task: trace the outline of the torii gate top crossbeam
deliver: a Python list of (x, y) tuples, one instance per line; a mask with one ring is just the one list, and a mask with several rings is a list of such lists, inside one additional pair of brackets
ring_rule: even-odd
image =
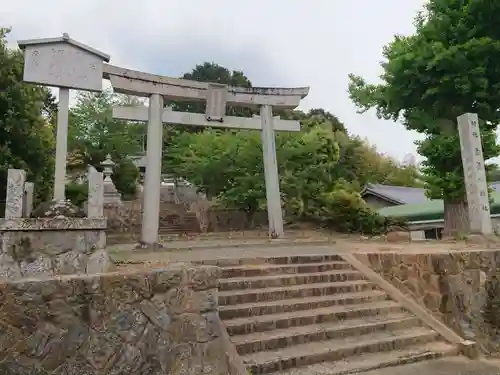
[[(210, 85), (221, 85), (216, 83), (201, 82), (163, 76), (137, 71), (122, 68), (107, 64), (103, 64), (103, 78), (110, 80), (115, 92), (132, 95), (141, 96), (149, 96), (152, 94), (159, 94), (170, 100), (201, 101), (207, 100), (207, 95)], [(300, 104), (300, 100), (307, 96), (309, 92), (309, 87), (293, 88), (270, 88), (254, 87), (250, 88), (238, 87), (227, 87), (227, 104), (236, 105), (246, 107), (254, 107), (262, 105), (269, 105), (280, 108), (287, 109), (291, 109), (295, 108)]]

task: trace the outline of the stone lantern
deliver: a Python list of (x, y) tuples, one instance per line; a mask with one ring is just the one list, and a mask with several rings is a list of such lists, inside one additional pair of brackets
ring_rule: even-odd
[(103, 181), (104, 189), (104, 205), (115, 204), (122, 204), (122, 199), (120, 194), (117, 190), (111, 178), (113, 172), (113, 168), (115, 164), (112, 160), (110, 154), (108, 154), (105, 159), (101, 164), (103, 168), (104, 182)]

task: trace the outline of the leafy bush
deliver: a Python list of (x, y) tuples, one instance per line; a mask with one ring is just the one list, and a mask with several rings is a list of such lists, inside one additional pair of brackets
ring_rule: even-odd
[(82, 207), (83, 203), (87, 200), (88, 196), (88, 184), (81, 184), (71, 183), (66, 185), (65, 190), (66, 198), (70, 200), (73, 204), (79, 207)]
[(122, 195), (124, 199), (131, 197), (135, 197), (136, 193), (136, 185), (139, 175), (139, 170), (131, 160), (127, 159), (121, 159), (116, 165), (113, 172), (112, 179), (114, 183), (116, 188)]
[[(361, 197), (359, 193), (340, 188), (336, 189), (331, 192), (320, 196), (316, 205), (316, 209), (311, 214), (311, 219), (318, 222), (323, 226), (327, 227), (340, 232), (349, 233), (360, 233), (374, 235), (383, 233), (387, 231), (388, 226), (393, 225), (391, 220), (381, 216), (371, 209)], [(401, 222), (401, 226), (405, 225)]]

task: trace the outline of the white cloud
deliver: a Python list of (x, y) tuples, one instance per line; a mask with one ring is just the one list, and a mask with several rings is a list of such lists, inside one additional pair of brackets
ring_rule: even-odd
[(347, 125), (349, 131), (367, 138), (381, 150), (401, 160), (408, 152), (416, 153), (413, 142), (417, 134), (405, 130), (400, 124), (380, 120), (372, 113), (358, 115), (347, 95), (347, 76), (351, 71), (375, 82), (380, 72), (379, 64), (382, 48), (396, 33), (407, 34), (412, 32), (412, 19), (425, 0), (344, 1), (322, 0), (259, 0), (247, 1), (213, 0), (209, 1), (195, 0), (174, 1), (146, 0), (142, 2), (109, 0), (74, 0), (70, 2), (59, 0), (21, 0), (4, 3), (0, 15), (0, 25), (13, 27), (12, 40), (58, 36), (65, 31), (73, 38), (111, 55), (113, 64), (168, 75), (177, 75), (190, 70), (198, 63), (213, 61), (232, 69), (243, 70), (256, 86), (311, 86), (310, 96), (303, 103), (304, 108), (321, 107), (331, 111)]

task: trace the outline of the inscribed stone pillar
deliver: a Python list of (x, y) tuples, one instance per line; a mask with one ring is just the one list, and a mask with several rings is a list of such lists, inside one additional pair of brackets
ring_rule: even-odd
[(26, 173), (24, 170), (16, 169), (8, 169), (7, 184), (6, 200), (5, 211), (5, 218), (19, 218), (23, 216), (23, 206), (24, 188), (26, 177)]
[(261, 135), (262, 139), (265, 180), (267, 204), (269, 227), (269, 234), (271, 238), (282, 238), (284, 234), (280, 192), (275, 141), (275, 133), (273, 127), (272, 107), (268, 105), (261, 106), (260, 115), (262, 127)]
[(88, 201), (87, 216), (90, 218), (103, 217), (103, 197), (104, 193), (103, 182), (103, 174), (99, 172), (93, 167), (89, 165), (88, 174)]
[(33, 209), (34, 195), (34, 183), (30, 182), (26, 182), (24, 187), (24, 191), (23, 212), (23, 216), (26, 217), (30, 217)]
[(488, 191), (485, 168), (478, 117), (477, 114), (467, 113), (458, 117), (458, 129), (459, 133), (466, 191), (471, 233), (475, 233), (485, 235), (493, 234), (491, 219)]

